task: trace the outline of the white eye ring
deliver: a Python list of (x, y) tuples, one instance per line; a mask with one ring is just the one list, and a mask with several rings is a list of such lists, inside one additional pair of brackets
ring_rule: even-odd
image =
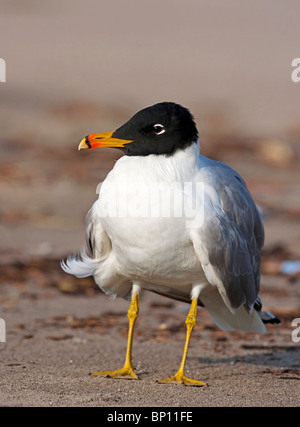
[[(153, 127), (154, 130), (153, 131), (156, 135), (160, 135), (164, 133), (165, 131), (165, 129), (163, 125), (161, 124), (155, 124)], [(157, 128), (159, 129), (154, 129)]]

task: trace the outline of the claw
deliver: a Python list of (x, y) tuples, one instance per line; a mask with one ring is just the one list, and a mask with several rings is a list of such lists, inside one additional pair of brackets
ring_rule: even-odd
[(191, 379), (187, 378), (184, 374), (178, 373), (173, 376), (173, 377), (165, 379), (160, 380), (156, 381), (160, 384), (183, 384), (189, 386), (195, 386), (200, 387), (207, 386), (206, 382)]
[(138, 380), (139, 378), (133, 371), (132, 369), (127, 369), (121, 368), (123, 369), (112, 371), (103, 371), (95, 372), (88, 374), (91, 376), (99, 376), (112, 378), (117, 379), (131, 379)]

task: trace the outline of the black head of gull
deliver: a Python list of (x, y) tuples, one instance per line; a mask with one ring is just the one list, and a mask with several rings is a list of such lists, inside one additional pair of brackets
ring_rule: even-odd
[(116, 130), (112, 132), (98, 133), (89, 135), (83, 139), (79, 146), (79, 149), (87, 148), (108, 147), (114, 147), (120, 149), (128, 156), (167, 155), (172, 155), (178, 150), (184, 149), (197, 142), (198, 138), (198, 131), (193, 117), (187, 108), (172, 102), (162, 102), (146, 108), (138, 112), (128, 121)]

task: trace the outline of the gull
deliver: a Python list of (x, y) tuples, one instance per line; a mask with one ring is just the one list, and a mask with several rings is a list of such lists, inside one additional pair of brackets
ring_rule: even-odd
[(115, 147), (125, 154), (118, 160), (101, 185), (99, 196), (86, 216), (86, 247), (78, 256), (71, 256), (60, 264), (65, 272), (80, 277), (92, 276), (102, 291), (112, 297), (123, 297), (131, 300), (128, 312), (129, 325), (126, 356), (124, 366), (119, 370), (95, 372), (89, 375), (115, 378), (138, 379), (132, 364), (132, 349), (134, 328), (139, 310), (139, 297), (143, 289), (177, 300), (190, 303), (190, 309), (186, 318), (186, 338), (180, 367), (174, 376), (157, 381), (161, 383), (171, 383), (205, 387), (205, 382), (189, 378), (185, 374), (185, 366), (191, 334), (196, 322), (198, 305), (206, 308), (214, 322), (223, 330), (249, 330), (265, 333), (264, 323), (277, 323), (278, 319), (269, 312), (262, 311), (262, 304), (259, 296), (261, 251), (264, 243), (264, 229), (261, 216), (242, 177), (227, 165), (201, 155), (197, 128), (193, 116), (187, 108), (173, 102), (161, 102), (140, 111), (115, 131), (90, 134), (81, 141), (78, 149), (93, 149), (99, 147)]

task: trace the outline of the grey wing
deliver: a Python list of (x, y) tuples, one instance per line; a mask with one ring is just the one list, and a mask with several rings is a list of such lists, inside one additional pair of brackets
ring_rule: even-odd
[(225, 302), (229, 308), (236, 308), (243, 304), (247, 310), (251, 310), (258, 296), (260, 281), (260, 263), (261, 251), (264, 241), (264, 230), (260, 214), (248, 190), (244, 181), (234, 170), (219, 162), (209, 161), (201, 171), (201, 178), (204, 182), (204, 219), (203, 224), (194, 234), (193, 241), (195, 250), (198, 255), (208, 281), (218, 288)]

